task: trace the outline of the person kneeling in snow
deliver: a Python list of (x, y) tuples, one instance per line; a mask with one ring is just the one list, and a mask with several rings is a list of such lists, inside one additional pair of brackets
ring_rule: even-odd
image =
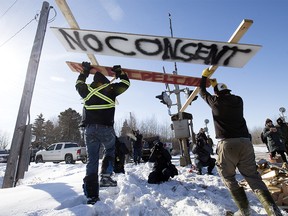
[(211, 145), (208, 144), (208, 139), (203, 128), (202, 127), (197, 135), (196, 142), (196, 143), (192, 148), (192, 152), (195, 156), (195, 162), (194, 162), (197, 169), (197, 173), (198, 175), (202, 175), (202, 168), (208, 166), (207, 170), (207, 174), (210, 175), (214, 174), (212, 172), (212, 171), (215, 166), (216, 159), (212, 158), (211, 155), (212, 153), (213, 155), (213, 150), (211, 146)]
[(149, 162), (154, 162), (153, 169), (153, 171), (149, 174), (148, 179), (148, 183), (153, 184), (158, 184), (169, 180), (171, 176), (172, 178), (176, 175), (178, 175), (178, 171), (176, 167), (171, 162), (172, 157), (171, 156), (169, 152), (163, 147), (163, 143), (161, 142), (157, 142), (152, 149), (152, 152), (149, 158)]

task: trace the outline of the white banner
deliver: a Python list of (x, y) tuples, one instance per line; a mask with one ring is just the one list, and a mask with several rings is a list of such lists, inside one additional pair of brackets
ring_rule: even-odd
[(222, 42), (186, 39), (181, 38), (143, 35), (121, 33), (97, 31), (60, 28), (51, 27), (53, 31), (64, 46), (67, 51), (74, 52), (81, 52), (89, 54), (99, 54), (104, 55), (125, 57), (146, 59), (155, 60), (200, 64), (233, 67), (243, 67), (256, 53), (261, 47), (260, 45), (236, 44)]

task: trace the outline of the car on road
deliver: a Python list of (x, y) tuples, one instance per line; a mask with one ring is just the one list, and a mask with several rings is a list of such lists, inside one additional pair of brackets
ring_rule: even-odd
[[(38, 151), (35, 156), (35, 163), (39, 163), (50, 162), (58, 163), (64, 160), (66, 164), (73, 164), (77, 161), (79, 160), (83, 162), (84, 163), (88, 160), (86, 159), (85, 161), (86, 151), (85, 147), (80, 147), (77, 143), (71, 142), (58, 142), (60, 143), (56, 143), (49, 145), (46, 149)], [(85, 155), (83, 155), (84, 149), (85, 151)]]
[(7, 163), (9, 154), (9, 150), (3, 149), (5, 150), (0, 150), (0, 163)]

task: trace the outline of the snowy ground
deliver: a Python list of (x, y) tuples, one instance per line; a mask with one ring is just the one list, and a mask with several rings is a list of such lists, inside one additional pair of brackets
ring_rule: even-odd
[[(224, 215), (226, 210), (236, 211), (237, 209), (228, 192), (222, 183), (216, 170), (213, 176), (207, 175), (198, 176), (193, 172), (189, 172), (190, 167), (179, 167), (179, 157), (174, 157), (173, 162), (176, 166), (180, 174), (167, 182), (159, 185), (152, 185), (147, 183), (147, 177), (151, 170), (151, 164), (145, 163), (136, 166), (132, 164), (125, 164), (126, 174), (118, 174), (113, 177), (118, 181), (118, 186), (114, 188), (100, 188), (100, 197), (101, 201), (96, 203), (94, 206), (85, 204), (86, 200), (82, 191), (82, 180), (85, 174), (85, 165), (78, 161), (75, 165), (66, 165), (65, 163), (55, 164), (51, 163), (39, 164), (31, 163), (24, 179), (20, 181), (16, 188), (0, 189), (0, 215), (7, 216), (11, 215), (16, 216), (76, 216), (113, 215), (122, 216), (126, 215), (135, 216), (190, 215), (200, 216), (209, 215), (217, 216)], [(251, 190), (246, 190), (253, 211), (253, 215), (266, 215), (265, 211)], [(254, 151), (267, 157), (265, 146), (257, 146)], [(6, 164), (0, 164), (0, 184), (2, 185), (3, 177), (5, 172)], [(237, 175), (238, 180), (242, 179), (241, 175)], [(288, 215), (284, 211), (282, 215)]]

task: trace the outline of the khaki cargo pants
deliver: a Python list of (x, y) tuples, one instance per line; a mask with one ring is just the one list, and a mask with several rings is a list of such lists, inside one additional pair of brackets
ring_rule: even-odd
[(248, 138), (230, 138), (228, 139), (224, 139), (218, 142), (217, 151), (218, 157), (216, 162), (216, 166), (219, 174), (222, 178), (222, 180), (226, 187), (230, 190), (235, 190), (239, 188), (238, 182), (235, 177), (236, 173), (236, 167), (245, 179), (253, 191), (258, 190), (256, 189), (263, 190), (268, 190), (261, 177), (257, 170), (254, 151), (253, 146)]

